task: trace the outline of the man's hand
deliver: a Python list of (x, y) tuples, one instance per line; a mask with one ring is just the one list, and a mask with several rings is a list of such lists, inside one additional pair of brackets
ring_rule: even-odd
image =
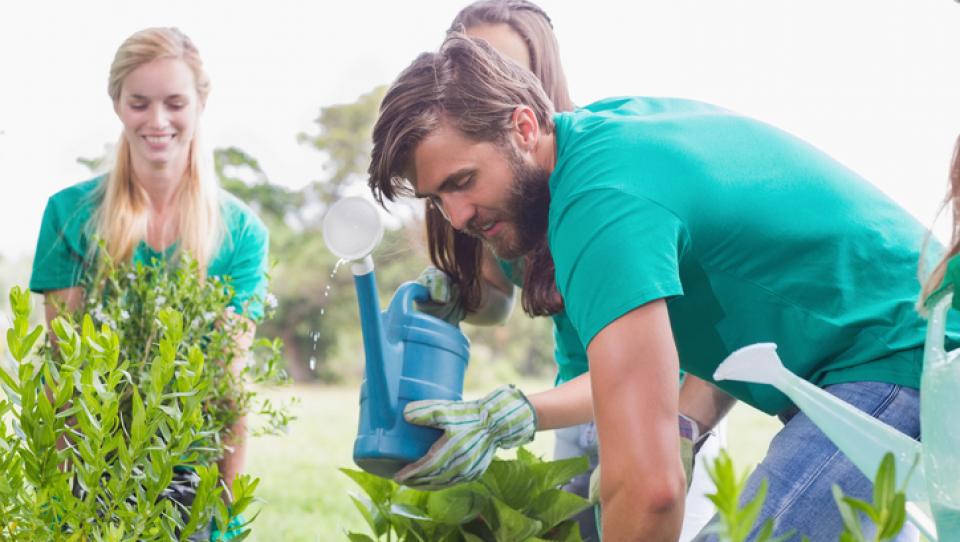
[(418, 425), (431, 426), (443, 430), (444, 434), (421, 459), (403, 468), (394, 477), (398, 483), (424, 489), (437, 489), (477, 479), (486, 471), (498, 448), (512, 448), (532, 441), (537, 426), (535, 411), (522, 392), (511, 385), (498, 388), (480, 400), (470, 401), (419, 401), (408, 404), (404, 410), (404, 416), (407, 421)]
[(434, 316), (454, 325), (459, 324), (466, 316), (461, 303), (459, 289), (451, 280), (447, 274), (433, 266), (429, 266), (423, 270), (415, 281), (427, 288), (431, 299), (426, 302), (417, 302), (417, 309), (421, 312)]

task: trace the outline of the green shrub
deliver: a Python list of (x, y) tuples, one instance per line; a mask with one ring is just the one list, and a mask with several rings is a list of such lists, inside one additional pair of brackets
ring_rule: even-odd
[[(226, 317), (233, 293), (226, 281), (202, 278), (195, 263), (185, 260), (174, 271), (163, 266), (106, 265), (83, 287), (88, 294), (79, 317), (64, 313), (50, 323), (51, 340), (41, 346), (42, 327), (29, 328), (30, 295), (15, 287), (10, 293), (14, 325), (7, 333), (7, 346), (15, 366), (0, 369), (0, 416), (6, 423), (0, 423), (0, 540), (182, 540), (214, 521), (221, 532), (253, 502), (257, 481), (243, 474), (233, 481), (231, 498), (225, 500), (216, 462), (223, 456), (231, 425), (242, 415), (256, 413), (267, 422), (252, 433), (281, 433), (291, 419), (289, 404), (277, 405), (260, 398), (247, 383), (264, 384), (285, 382), (280, 341), (257, 340), (252, 354), (237, 374), (228, 369), (242, 352), (236, 347), (236, 337), (245, 331), (246, 320)], [(193, 505), (188, 507), (171, 498), (175, 468), (195, 471)], [(243, 539), (249, 532), (245, 525), (232, 533)]]
[(354, 542), (393, 540), (400, 542), (425, 541), (466, 542), (545, 540), (564, 542), (576, 542), (581, 540), (577, 524), (570, 518), (587, 507), (589, 502), (558, 487), (589, 468), (585, 457), (546, 462), (520, 447), (516, 460), (495, 460), (480, 480), (437, 491), (422, 491), (398, 485), (392, 481), (358, 470), (340, 469), (364, 490), (365, 495), (351, 495), (352, 500), (367, 522), (372, 534), (348, 533), (349, 539)]

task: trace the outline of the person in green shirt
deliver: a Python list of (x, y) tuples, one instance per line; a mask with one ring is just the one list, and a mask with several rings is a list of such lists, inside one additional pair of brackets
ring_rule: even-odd
[[(550, 273), (553, 267), (538, 260), (549, 259), (549, 251), (538, 252), (513, 260), (499, 259), (476, 238), (458, 233), (444, 217), (440, 208), (427, 201), (425, 207), (425, 221), (429, 250), (434, 267), (427, 268), (418, 278), (432, 293), (430, 302), (419, 304), (418, 309), (456, 324), (462, 320), (479, 325), (502, 324), (508, 317), (514, 304), (515, 287), (522, 287), (528, 267), (534, 280), (538, 271)], [(526, 0), (479, 0), (460, 9), (447, 32), (462, 30), (470, 37), (483, 40), (500, 53), (528, 69), (537, 77), (556, 111), (571, 111), (575, 108), (569, 92), (552, 23), (545, 10)], [(523, 290), (522, 304), (526, 309), (534, 299), (549, 300), (547, 310), (528, 314), (532, 316), (549, 316), (553, 324), (554, 354), (557, 370), (555, 385), (565, 384), (586, 373), (588, 369), (587, 354), (570, 322), (556, 288)], [(713, 505), (705, 495), (714, 489), (704, 466), (719, 454), (719, 445), (727, 435), (724, 427), (718, 427), (697, 454), (697, 465), (693, 472), (685, 508), (682, 542), (691, 539), (713, 515)], [(587, 472), (574, 478), (563, 489), (588, 498), (590, 476), (598, 462), (595, 425), (589, 422), (555, 429), (554, 459), (561, 459), (586, 455), (591, 467)], [(599, 540), (593, 507), (575, 516), (585, 542)], [(463, 261), (471, 261), (479, 253), (481, 260), (479, 277), (463, 268)]]
[[(133, 34), (119, 47), (111, 66), (107, 90), (123, 129), (112, 170), (108, 174), (66, 188), (50, 198), (43, 216), (29, 288), (44, 295), (46, 318), (50, 322), (60, 310), (75, 311), (83, 305), (85, 279), (95, 270), (97, 250), (104, 250), (113, 261), (151, 263), (175, 260), (180, 254), (189, 254), (207, 276), (229, 277), (235, 292), (228, 317), (248, 320), (236, 341), (238, 352), (249, 350), (257, 322), (262, 316), (266, 290), (268, 234), (262, 222), (247, 206), (219, 188), (215, 175), (203, 168), (198, 133), (200, 120), (211, 86), (194, 43), (177, 28), (149, 28)], [(228, 490), (242, 467), (245, 450), (245, 421), (241, 418), (230, 430), (224, 457), (220, 462), (220, 472)], [(239, 355), (232, 370), (238, 375), (245, 356)]]
[[(677, 540), (683, 513), (684, 477), (679, 459), (678, 411), (689, 415), (703, 432), (711, 427), (738, 400), (782, 419), (784, 424), (748, 484), (748, 498), (765, 478), (770, 485), (760, 517), (773, 519), (777, 534), (795, 529), (815, 540), (836, 540), (843, 527), (830, 490), (834, 483), (854, 497), (869, 498), (872, 485), (787, 398), (768, 386), (713, 380), (713, 371), (733, 350), (757, 342), (775, 342), (788, 369), (912, 437), (919, 438), (919, 393), (924, 325), (913, 308), (919, 286), (915, 269), (926, 230), (872, 185), (810, 145), (778, 129), (709, 104), (670, 98), (613, 98), (556, 116), (537, 79), (493, 52), (486, 44), (454, 33), (436, 53), (422, 53), (387, 90), (374, 131), (369, 183), (376, 197), (391, 199), (407, 193), (432, 200), (458, 231), (478, 237), (502, 259), (514, 259), (548, 247), (555, 271), (541, 279), (557, 287), (573, 328), (587, 352), (589, 372), (585, 381), (559, 386), (549, 401), (506, 387), (479, 401), (413, 403), (404, 415), (412, 422), (437, 426), (447, 433), (415, 468), (434, 488), (482, 474), (489, 449), (529, 441), (535, 429), (562, 419), (594, 416), (599, 433), (604, 537), (610, 540)], [(685, 380), (678, 397), (674, 383), (680, 368), (697, 377)]]

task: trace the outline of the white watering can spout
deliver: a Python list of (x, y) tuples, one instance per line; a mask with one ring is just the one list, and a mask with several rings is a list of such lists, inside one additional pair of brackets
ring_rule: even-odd
[[(758, 343), (740, 349), (730, 354), (714, 373), (714, 380), (732, 380), (771, 385), (789, 397), (846, 455), (867, 477), (872, 479), (888, 451), (893, 453), (896, 465), (897, 485), (902, 486), (907, 475), (906, 498), (911, 501), (927, 501), (927, 489), (920, 459), (921, 447), (920, 443), (825, 391), (791, 373), (783, 364), (776, 351), (776, 343)], [(929, 539), (936, 540), (931, 536), (932, 521), (915, 507), (908, 507), (911, 521), (925, 532)]]

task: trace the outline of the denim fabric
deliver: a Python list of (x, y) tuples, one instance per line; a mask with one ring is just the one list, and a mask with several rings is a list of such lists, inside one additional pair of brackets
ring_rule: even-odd
[[(743, 502), (753, 498), (763, 478), (768, 480), (768, 493), (760, 515), (761, 520), (773, 518), (778, 535), (793, 530), (815, 542), (837, 540), (842, 529), (842, 522), (832, 495), (832, 484), (838, 484), (847, 495), (868, 501), (872, 501), (872, 484), (804, 414), (795, 409), (780, 416), (786, 425), (772, 440), (766, 456), (751, 476), (743, 497)], [(878, 382), (857, 382), (828, 386), (825, 390), (911, 437), (920, 440), (919, 390)], [(903, 542), (918, 540), (917, 531), (908, 523), (896, 541)], [(717, 541), (717, 536), (703, 534), (709, 526), (694, 540), (708, 542)], [(871, 538), (875, 530), (871, 524), (864, 534)], [(748, 539), (753, 540), (757, 533), (756, 529)]]

